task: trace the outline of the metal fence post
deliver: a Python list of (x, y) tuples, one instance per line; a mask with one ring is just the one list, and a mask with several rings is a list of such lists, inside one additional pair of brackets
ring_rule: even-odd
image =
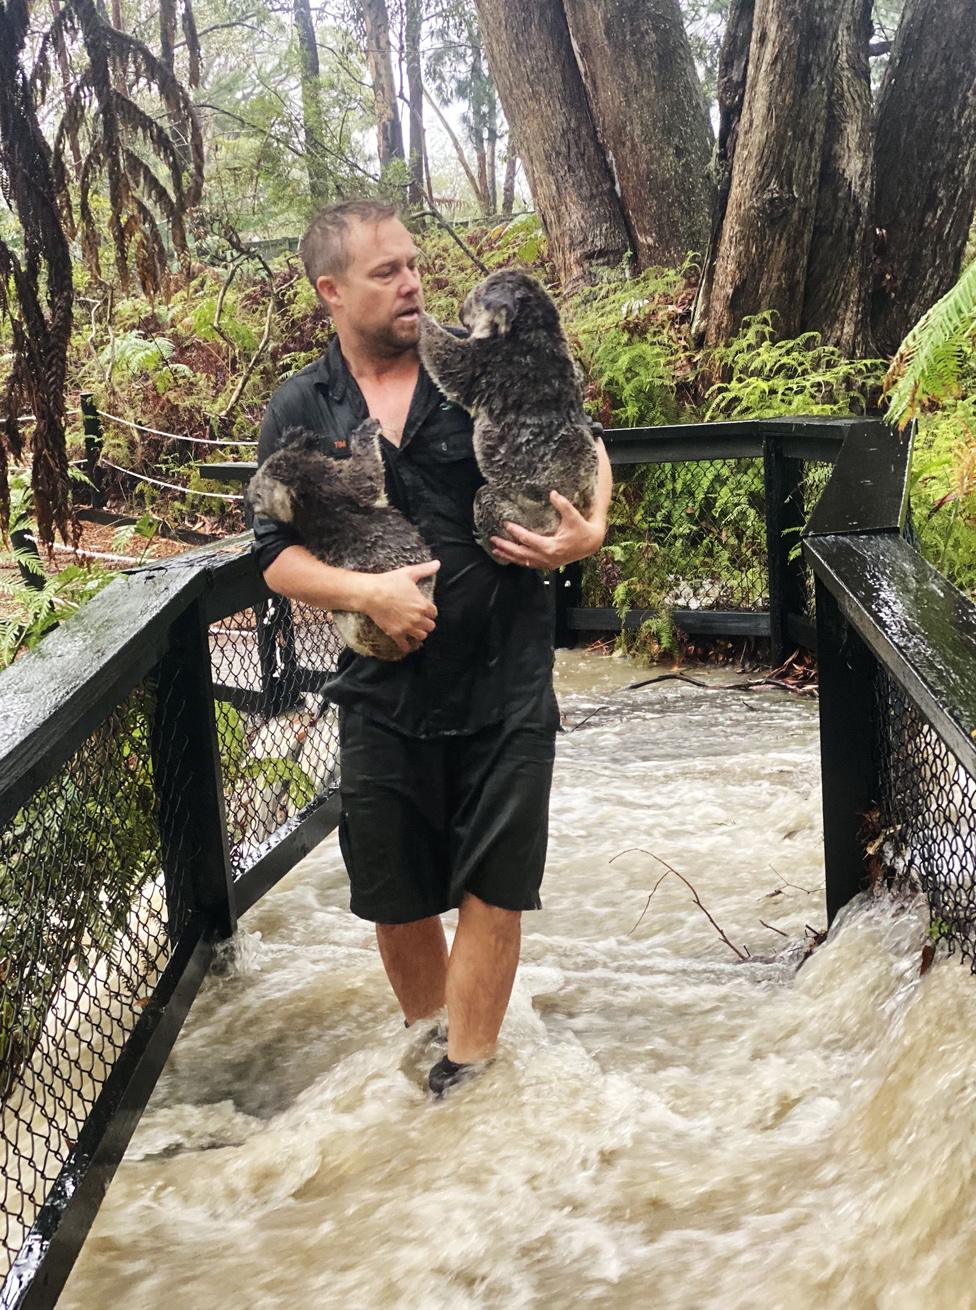
[(800, 535), (805, 519), (802, 492), (803, 460), (783, 455), (779, 436), (765, 438), (763, 445), (766, 531), (769, 589), (770, 635), (770, 660), (777, 667), (789, 656), (791, 645), (787, 630), (789, 614), (801, 616), (804, 610), (804, 573), (800, 547)]
[(866, 816), (880, 801), (881, 784), (875, 746), (876, 736), (875, 660), (871, 652), (846, 621), (833, 595), (818, 578), (816, 584), (819, 702), (826, 891), (828, 924), (845, 904), (863, 889), (866, 870), (863, 836)]
[(556, 649), (575, 647), (580, 635), (569, 626), (569, 611), (580, 606), (582, 594), (582, 563), (574, 562), (551, 572), (546, 579), (546, 584), (551, 590), (553, 598), (554, 624), (554, 633), (553, 642)]
[(158, 666), (151, 742), (171, 935), (178, 936), (184, 912), (202, 911), (212, 919), (217, 937), (229, 937), (235, 929), (237, 919), (214, 709), (209, 640), (203, 606), (198, 599), (173, 623), (168, 651)]
[(103, 446), (103, 434), (96, 404), (92, 393), (82, 393), (80, 397), (81, 410), (82, 414), (85, 458), (85, 472), (92, 485), (89, 489), (91, 506), (99, 508), (103, 507), (105, 499), (100, 487), (98, 464)]

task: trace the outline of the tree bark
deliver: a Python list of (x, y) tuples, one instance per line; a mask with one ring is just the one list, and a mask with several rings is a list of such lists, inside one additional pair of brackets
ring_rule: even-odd
[(390, 48), (388, 15), (385, 0), (362, 0), (361, 11), (365, 26), (367, 66), (373, 90), (379, 163), (382, 170), (394, 159), (404, 160), (404, 153), (402, 130), (397, 107), (397, 96)]
[(869, 288), (871, 254), (872, 137), (873, 119), (869, 56), (872, 0), (844, 0), (835, 54), (814, 226), (807, 265), (801, 328), (816, 331), (850, 357), (870, 353)]
[(817, 206), (833, 57), (839, 29), (840, 2), (812, 5), (803, 0), (756, 0), (741, 118), (737, 130), (727, 208), (714, 253), (704, 336), (709, 345), (727, 340), (737, 332), (744, 317), (765, 310), (774, 311), (777, 331), (784, 336), (796, 335), (802, 324), (805, 270), (811, 246)]
[(563, 0), (569, 29), (598, 135), (615, 179), (640, 266), (679, 264), (690, 251), (704, 253), (713, 196), (709, 170), (712, 137), (703, 95), (677, 0)]
[(329, 179), (324, 167), (322, 152), (323, 128), (319, 78), (320, 70), (315, 32), (310, 9), (310, 0), (293, 0), (293, 12), (300, 53), (300, 73), (305, 160), (312, 208), (317, 208), (327, 203), (330, 197)]
[(879, 348), (892, 354), (910, 327), (957, 281), (976, 204), (976, 0), (907, 0), (880, 94), (875, 145), (875, 183), (873, 221), (880, 234), (872, 312), (873, 329)]
[(503, 217), (511, 218), (514, 207), (515, 182), (518, 159), (510, 136), (508, 144), (505, 172), (503, 180), (501, 213)]
[(410, 179), (408, 197), (412, 205), (419, 206), (423, 204), (424, 182), (424, 157), (425, 153), (424, 128), (423, 79), (421, 52), (422, 22), (421, 0), (406, 0), (405, 23), (405, 48), (410, 122), (409, 145), (409, 169)]
[(703, 338), (708, 319), (715, 254), (725, 217), (731, 185), (732, 168), (747, 79), (755, 0), (732, 0), (719, 57), (717, 80), (717, 94), (719, 113), (719, 127), (714, 153), (713, 173), (717, 184), (711, 229), (692, 315), (692, 335), (699, 344)]
[(535, 203), (548, 237), (551, 254), (563, 285), (572, 289), (591, 279), (598, 268), (615, 267), (632, 254), (631, 240), (611, 171), (600, 145), (572, 45), (561, 0), (535, 0), (530, 4), (516, 4), (508, 0), (476, 0), (487, 56), (505, 115), (518, 141)]

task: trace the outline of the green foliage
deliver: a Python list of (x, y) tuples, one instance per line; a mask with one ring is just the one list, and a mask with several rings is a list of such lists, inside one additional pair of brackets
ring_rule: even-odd
[(3, 1003), (0, 1012), (0, 1100), (5, 1098), (38, 1042), (47, 1015), (70, 967), (86, 978), (102, 959), (110, 961), (126, 929), (136, 891), (159, 874), (160, 856), (148, 737), (151, 696), (139, 689), (111, 722), (11, 821), (6, 858), (0, 864), (0, 959), (3, 969)]
[(686, 279), (686, 270), (649, 269), (632, 280), (622, 268), (619, 274), (581, 292), (564, 306), (564, 322), (587, 381), (587, 401), (592, 412), (607, 426), (637, 426), (672, 423), (682, 419), (677, 392), (677, 377), (685, 344), (674, 323), (673, 305)]
[(740, 333), (727, 345), (714, 348), (707, 357), (706, 369), (722, 378), (708, 390), (704, 421), (740, 418), (758, 418), (792, 415), (830, 416), (865, 413), (870, 393), (880, 385), (884, 362), (879, 360), (849, 360), (835, 348), (824, 344), (819, 334), (810, 332), (793, 339), (777, 339), (770, 312), (745, 319)]
[(285, 793), (292, 807), (299, 809), (313, 800), (316, 794), (315, 781), (296, 761), (279, 756), (256, 757), (253, 752), (253, 741), (244, 718), (235, 707), (226, 702), (218, 701), (214, 703), (219, 752), (225, 788), (232, 799), (227, 808), (229, 835), (232, 843), (236, 844), (246, 839), (252, 807), (252, 797), (256, 794), (275, 795)]
[[(94, 565), (71, 564), (57, 572), (48, 573), (36, 552), (28, 547), (12, 545), (0, 551), (0, 563), (9, 566), (0, 573), (0, 593), (13, 613), (0, 616), (0, 670), (9, 666), (22, 651), (32, 648), (51, 630), (110, 582), (113, 576), (109, 571)], [(33, 531), (31, 515), (31, 495), (27, 472), (19, 470), (10, 478), (11, 496), (10, 533)]]
[(921, 548), (927, 559), (961, 589), (976, 597), (976, 399), (975, 395), (949, 404), (940, 411), (921, 420), (914, 447), (911, 488), (913, 519)]
[(926, 313), (910, 331), (896, 353), (885, 379), (885, 387), (889, 401), (889, 417), (902, 427), (927, 404), (952, 400), (976, 388), (976, 261), (964, 271), (953, 288)]

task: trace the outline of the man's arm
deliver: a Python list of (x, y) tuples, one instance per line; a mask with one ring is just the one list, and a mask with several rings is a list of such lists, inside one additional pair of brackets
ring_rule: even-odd
[[(366, 614), (406, 653), (417, 648), (434, 628), (437, 611), (416, 584), (439, 569), (437, 560), (375, 575), (333, 567), (317, 559), (302, 543), (292, 527), (259, 517), (254, 520), (255, 554), (267, 586), (278, 594), (326, 610), (341, 610)], [(282, 445), (282, 427), (272, 404), (266, 410), (260, 433), (258, 457), (259, 466)]]
[(560, 515), (560, 523), (555, 533), (550, 536), (533, 533), (517, 524), (506, 522), (504, 526), (515, 540), (509, 541), (499, 537), (492, 537), (493, 552), (499, 560), (550, 570), (591, 555), (602, 545), (606, 534), (608, 513), (612, 490), (612, 474), (609, 460), (603, 441), (597, 438), (598, 475), (593, 507), (587, 519), (569, 501), (554, 490), (550, 494), (551, 502)]
[(281, 551), (264, 571), (264, 579), (271, 591), (325, 610), (341, 610), (366, 614), (406, 653), (417, 648), (434, 629), (437, 609), (418, 588), (418, 581), (437, 572), (441, 564), (435, 560), (383, 573), (371, 574), (339, 568), (323, 563), (302, 545), (290, 545)]

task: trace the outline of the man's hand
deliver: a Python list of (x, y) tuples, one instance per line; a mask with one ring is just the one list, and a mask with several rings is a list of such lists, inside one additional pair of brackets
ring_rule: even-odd
[(532, 567), (551, 570), (586, 557), (599, 548), (605, 538), (606, 518), (597, 508), (590, 519), (585, 518), (566, 497), (553, 490), (550, 494), (550, 501), (560, 516), (560, 523), (553, 535), (537, 534), (508, 521), (503, 525), (514, 541), (494, 536), (491, 540), (494, 555), (501, 561)]
[(550, 570), (589, 556), (601, 546), (606, 534), (608, 514), (612, 491), (612, 474), (609, 459), (602, 439), (597, 438), (597, 479), (593, 507), (589, 518), (585, 518), (569, 500), (554, 490), (550, 492), (550, 502), (560, 515), (560, 522), (554, 535), (539, 535), (509, 521), (503, 525), (514, 541), (496, 537), (491, 538), (493, 552), (500, 561)]
[(362, 609), (396, 644), (401, 651), (406, 654), (417, 649), (435, 627), (437, 609), (418, 587), (418, 582), (435, 574), (440, 567), (440, 561), (434, 560), (425, 563), (407, 566), (384, 573), (367, 575), (367, 584)]

